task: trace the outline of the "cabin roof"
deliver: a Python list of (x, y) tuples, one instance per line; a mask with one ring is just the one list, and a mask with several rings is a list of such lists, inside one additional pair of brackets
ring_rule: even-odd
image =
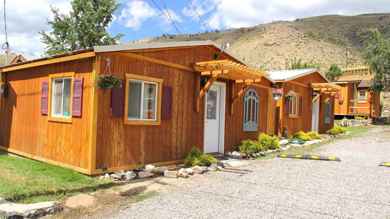
[(315, 73), (319, 73), (328, 83), (328, 80), (320, 73), (318, 69), (312, 68), (308, 69), (301, 69), (287, 70), (283, 70), (269, 71), (267, 72), (270, 79), (276, 82), (283, 82), (292, 80), (305, 76)]
[(337, 80), (337, 82), (344, 82), (361, 81), (368, 81), (373, 80), (373, 75), (369, 74), (362, 75), (356, 74), (347, 74), (349, 75), (344, 75), (340, 76)]

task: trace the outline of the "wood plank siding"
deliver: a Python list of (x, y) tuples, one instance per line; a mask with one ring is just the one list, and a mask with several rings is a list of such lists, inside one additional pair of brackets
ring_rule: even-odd
[[(294, 91), (297, 95), (301, 97), (301, 104), (300, 111), (296, 117), (290, 117), (288, 112), (288, 108), (286, 105), (286, 100), (287, 99), (283, 98), (278, 101), (278, 106), (280, 107), (281, 111), (279, 126), (279, 133), (283, 134), (286, 129), (289, 136), (301, 130), (306, 132), (311, 131), (312, 125), (312, 108), (313, 90), (311, 87), (311, 83), (326, 83), (326, 81), (319, 73), (315, 73), (306, 76), (300, 77), (294, 80), (288, 81), (283, 83), (283, 91), (284, 95), (288, 94), (290, 91)], [(319, 132), (323, 133), (330, 129), (333, 125), (333, 115), (332, 118), (331, 124), (327, 125), (324, 124), (324, 117), (322, 113), (324, 110), (324, 100), (329, 97), (333, 100), (335, 98), (327, 95), (321, 94), (320, 105), (320, 111)]]
[[(105, 74), (107, 59), (111, 59), (111, 72), (123, 80), (126, 73), (131, 74), (136, 74), (163, 79), (163, 86), (172, 87), (172, 117), (168, 120), (162, 120), (160, 125), (155, 126), (131, 125), (124, 124), (123, 118), (114, 118), (110, 111), (110, 92), (99, 90), (99, 98), (97, 134), (97, 169), (121, 169), (151, 163), (156, 163), (183, 159), (193, 146), (203, 149), (204, 109), (204, 97), (200, 112), (195, 112), (195, 91), (200, 89), (199, 83), (200, 79), (199, 73), (192, 72), (174, 67), (151, 62), (147, 60), (134, 59), (118, 53), (103, 53), (98, 56), (102, 61), (99, 74)], [(194, 47), (192, 48), (180, 48), (163, 51), (147, 51), (137, 52), (138, 55), (149, 57), (184, 66), (192, 67), (195, 62), (213, 60), (217, 51), (214, 47)], [(234, 83), (226, 80), (227, 90), (225, 130), (225, 151), (231, 151), (233, 146), (239, 144), (241, 140), (249, 138), (257, 138), (258, 133), (243, 133), (242, 99), (235, 103), (234, 114), (230, 115), (230, 98)], [(268, 89), (255, 87), (260, 96), (260, 131), (267, 131)], [(270, 87), (270, 82), (265, 80), (261, 84)], [(220, 59), (232, 59), (222, 53)], [(242, 85), (237, 85), (237, 89)]]
[[(72, 168), (87, 174), (90, 160), (89, 149), (91, 123), (89, 122), (91, 119), (91, 88), (93, 85), (91, 77), (93, 58), (87, 58), (85, 59), (65, 62), (19, 70), (6, 73), (2, 78), (8, 82), (8, 97), (0, 99), (0, 146), (8, 151), (36, 159)], [(49, 116), (41, 114), (41, 85), (43, 81), (48, 81), (51, 74), (61, 74), (73, 72), (75, 78), (79, 78), (84, 80), (83, 91), (83, 108), (81, 117), (73, 117), (70, 123), (57, 122), (48, 120)]]

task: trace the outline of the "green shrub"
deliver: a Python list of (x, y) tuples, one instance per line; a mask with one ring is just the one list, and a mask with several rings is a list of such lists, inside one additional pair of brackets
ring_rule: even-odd
[(321, 139), (321, 136), (316, 132), (310, 131), (312, 132), (308, 132), (307, 134), (310, 138), (312, 140)]
[(308, 133), (302, 132), (304, 131), (300, 131), (296, 133), (293, 135), (293, 138), (298, 139), (304, 141), (310, 141), (311, 139), (311, 138)]
[(333, 135), (338, 135), (342, 134), (346, 132), (346, 129), (340, 126), (335, 126), (327, 132), (328, 134)]
[(209, 154), (204, 154), (197, 148), (195, 147), (194, 146), (186, 157), (184, 161), (185, 166), (205, 166), (209, 166), (214, 163), (217, 163), (218, 160), (213, 156)]
[(254, 153), (256, 153), (263, 150), (262, 145), (255, 141), (251, 140), (246, 140), (242, 141), (240, 146), (239, 147), (240, 153), (247, 154), (245, 155), (250, 155)]
[(279, 140), (278, 137), (274, 136), (271, 136), (264, 133), (261, 133), (258, 138), (258, 143), (262, 146), (260, 147), (264, 150), (272, 149), (272, 150), (280, 148)]

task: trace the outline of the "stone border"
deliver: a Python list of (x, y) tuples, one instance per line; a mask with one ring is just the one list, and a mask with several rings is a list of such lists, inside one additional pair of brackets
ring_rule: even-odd
[(4, 217), (5, 218), (16, 218), (20, 217), (27, 218), (36, 218), (44, 216), (51, 214), (54, 214), (63, 210), (63, 207), (57, 202), (44, 202), (32, 204), (20, 204), (9, 202), (4, 199), (0, 198), (0, 218)]

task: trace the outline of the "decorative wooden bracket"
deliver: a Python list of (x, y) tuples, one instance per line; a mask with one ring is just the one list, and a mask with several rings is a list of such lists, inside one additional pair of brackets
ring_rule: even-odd
[(215, 80), (216, 82), (217, 76), (219, 74), (213, 74), (212, 77), (209, 78), (203, 88), (201, 88), (197, 97), (196, 102), (196, 112), (200, 112), (200, 107), (202, 98), (206, 95), (207, 92), (214, 82)]
[[(232, 99), (231, 104), (231, 110), (230, 112), (232, 116), (234, 112), (234, 103), (238, 101), (240, 97), (241, 98), (244, 95), (245, 91), (250, 87), (248, 86), (252, 84), (250, 83), (245, 83), (245, 84), (237, 93)], [(234, 96), (234, 93), (233, 94)]]

